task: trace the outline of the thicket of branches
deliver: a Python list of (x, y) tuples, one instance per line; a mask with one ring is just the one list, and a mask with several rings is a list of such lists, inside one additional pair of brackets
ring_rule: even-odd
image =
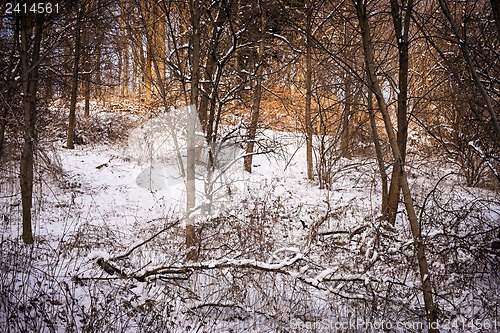
[[(92, 118), (92, 104), (101, 103), (126, 113), (129, 104), (151, 117), (167, 110), (191, 105), (196, 114), (209, 147), (223, 139), (223, 126), (239, 124), (244, 130), (244, 169), (252, 173), (254, 154), (262, 152), (260, 134), (265, 128), (303, 133), (306, 150), (305, 169), (309, 180), (318, 182), (319, 187), (331, 190), (341, 161), (367, 154), (378, 162), (373, 171), (381, 196), (377, 222), (360, 231), (347, 230), (340, 251), (362, 234), (372, 240), (360, 265), (374, 267), (381, 263), (369, 255), (394, 242), (400, 247), (384, 249), (389, 257), (401, 253), (406, 270), (417, 277), (424, 315), (415, 309), (416, 315), (432, 323), (448, 315), (440, 297), (457, 309), (456, 295), (442, 296), (447, 280), (431, 270), (449, 254), (446, 246), (451, 244), (458, 261), (478, 255), (474, 262), (490, 273), (496, 265), (495, 236), (499, 226), (484, 224), (482, 218), (475, 215), (482, 203), (479, 199), (466, 207), (441, 204), (434, 188), (428, 196), (419, 197), (410, 185), (411, 153), (426, 154), (457, 171), (460, 183), (496, 190), (500, 182), (499, 70), (500, 16), (496, 1), (477, 0), (455, 1), (441, 0), (334, 1), (322, 0), (224, 0), (218, 1), (82, 0), (66, 2), (44, 14), (12, 5), (9, 13), (5, 5), (0, 23), (0, 119), (0, 155), (4, 177), (18, 176), (24, 244), (33, 245), (34, 190), (45, 169), (58, 169), (51, 156), (54, 143), (71, 149), (96, 137), (95, 131), (106, 131), (111, 140), (119, 121), (111, 121), (107, 129)], [(293, 278), (305, 287), (326, 290), (341, 298), (347, 295), (329, 284), (342, 283), (328, 265), (301, 269), (310, 254), (298, 250), (284, 266), (263, 265), (273, 253), (254, 254), (258, 264), (221, 260), (230, 254), (222, 250), (220, 261), (206, 257), (205, 249), (213, 240), (204, 236), (204, 226), (191, 224), (190, 213), (197, 208), (194, 181), (194, 153), (187, 153), (186, 225), (183, 242), (187, 249), (185, 266), (158, 266), (158, 270), (133, 274), (105, 259), (100, 267), (127, 280), (145, 280), (151, 276), (196, 274), (207, 271), (241, 269)], [(366, 316), (379, 316), (379, 298), (403, 282), (388, 282), (372, 276), (363, 281), (350, 270), (349, 286), (360, 284), (359, 300), (372, 304)], [(318, 225), (311, 225), (310, 250), (313, 255), (333, 261), (335, 244), (319, 242)], [(264, 236), (263, 250), (273, 242), (257, 227), (238, 240), (226, 239), (232, 247), (252, 239), (251, 249)], [(398, 216), (406, 222), (410, 248), (390, 230), (396, 227)], [(484, 245), (467, 255), (467, 246), (477, 241)], [(442, 225), (443, 233), (426, 234), (427, 222), (433, 231)], [(462, 222), (479, 229), (475, 232), (463, 231)], [(224, 220), (208, 223), (224, 231)], [(265, 228), (265, 216), (252, 216)], [(400, 299), (411, 298), (403, 287)], [(28, 9), (36, 1), (25, 1)], [(484, 301), (495, 308), (493, 299)], [(496, 210), (485, 203), (484, 210)], [(14, 261), (6, 258), (5, 267)], [(390, 231), (376, 234), (385, 227)]]

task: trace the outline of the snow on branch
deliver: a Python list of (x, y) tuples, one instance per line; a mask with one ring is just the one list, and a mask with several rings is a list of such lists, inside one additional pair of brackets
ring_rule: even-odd
[[(125, 253), (121, 255), (106, 260), (102, 257), (97, 259), (97, 263), (103, 270), (112, 275), (117, 274), (124, 278), (132, 278), (143, 283), (148, 277), (157, 276), (167, 279), (169, 275), (173, 277), (181, 275), (185, 275), (189, 276), (192, 272), (206, 270), (230, 268), (237, 268), (252, 269), (261, 271), (276, 272), (290, 275), (294, 275), (284, 269), (291, 266), (303, 259), (304, 254), (295, 248), (282, 249), (296, 253), (290, 258), (286, 258), (282, 259), (278, 262), (272, 263), (264, 262), (253, 259), (233, 259), (225, 258), (201, 262), (187, 263), (183, 265), (161, 266), (131, 275), (127, 275), (123, 270), (110, 262), (112, 260), (122, 259), (129, 255), (135, 249), (143, 244), (137, 244)], [(143, 242), (145, 243), (152, 238)], [(151, 237), (155, 237), (156, 234)]]

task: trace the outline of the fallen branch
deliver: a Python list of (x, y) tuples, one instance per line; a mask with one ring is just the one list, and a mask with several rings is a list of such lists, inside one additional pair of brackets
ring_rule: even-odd
[(177, 225), (180, 223), (180, 219), (178, 219), (173, 222), (169, 224), (159, 231), (147, 239), (134, 244), (130, 246), (128, 250), (126, 252), (109, 258), (109, 261), (115, 261), (126, 258), (127, 257), (134, 251), (138, 248), (153, 240), (153, 239), (157, 237), (164, 232)]

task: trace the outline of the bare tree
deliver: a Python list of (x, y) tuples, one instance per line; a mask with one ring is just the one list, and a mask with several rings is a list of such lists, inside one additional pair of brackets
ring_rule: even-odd
[(420, 279), (422, 286), (422, 290), (427, 317), (430, 324), (429, 332), (436, 332), (440, 331), (431, 327), (436, 327), (437, 319), (437, 309), (433, 297), (433, 293), (429, 266), (427, 261), (425, 244), (422, 238), (420, 224), (417, 216), (406, 173), (403, 159), (393, 127), (389, 112), (375, 69), (374, 54), (370, 30), (369, 14), (365, 0), (356, 0), (355, 5), (362, 37), (363, 47), (365, 58), (366, 71), (369, 87), (376, 97), (378, 103), (379, 109), (382, 114), (386, 130), (390, 144), (394, 161), (399, 165), (401, 174), (400, 183), (402, 190), (411, 230), (413, 237), (414, 246), (417, 253), (417, 258), (420, 274)]
[(23, 218), (23, 232), (22, 236), (24, 243), (31, 244), (34, 242), (32, 230), (32, 217), (31, 212), (32, 206), (33, 184), (34, 153), (36, 142), (36, 120), (37, 116), (36, 111), (37, 102), (38, 72), (40, 65), (40, 50), (42, 39), (45, 19), (43, 15), (21, 15), (20, 24), (21, 39), (19, 52), (20, 56), (21, 71), (23, 94), (23, 101), (24, 129), (23, 134), (24, 140), (20, 164), (20, 178)]
[(192, 51), (190, 56), (191, 68), (191, 76), (190, 113), (188, 116), (187, 141), (186, 181), (186, 244), (188, 251), (186, 259), (194, 261), (198, 260), (198, 248), (199, 240), (197, 236), (196, 231), (191, 214), (196, 204), (196, 195), (195, 172), (196, 159), (195, 130), (195, 121), (194, 112), (197, 112), (197, 108), (199, 104), (200, 60), (201, 56), (200, 43), (201, 45), (200, 18), (200, 5), (199, 0), (190, 0), (190, 8), (192, 31), (191, 39)]
[(313, 131), (311, 111), (312, 89), (312, 40), (313, 8), (313, 2), (309, 0), (310, 1), (306, 1), (306, 71), (305, 75), (306, 95), (305, 116), (306, 138), (306, 152), (307, 174), (308, 179), (312, 180), (314, 178), (313, 165)]
[(247, 172), (252, 172), (252, 162), (259, 117), (262, 94), (262, 76), (264, 64), (263, 61), (263, 56), (265, 49), (265, 36), (267, 23), (265, 1), (259, 0), (258, 5), (260, 13), (260, 25), (258, 41), (258, 49), (255, 61), (255, 84), (252, 109), (251, 114), (251, 119), (248, 132), (247, 141), (246, 155), (244, 159), (244, 167)]
[(71, 81), (70, 104), (69, 117), (67, 135), (67, 140), (66, 147), (69, 149), (74, 149), (75, 128), (76, 124), (76, 107), (78, 94), (80, 62), (82, 42), (81, 38), (82, 20), (83, 9), (80, 6), (76, 5), (77, 11), (75, 19), (74, 32), (74, 53), (72, 74)]
[(406, 151), (408, 132), (407, 110), (408, 106), (408, 82), (409, 60), (409, 35), (411, 16), (413, 9), (413, 0), (404, 0), (401, 4), (396, 0), (391, 0), (391, 14), (395, 32), (399, 58), (398, 75), (397, 108), (397, 139), (398, 145), (401, 155), (401, 161), (396, 160), (393, 167), (387, 205), (385, 213), (389, 222), (394, 226), (398, 208), (400, 193), (401, 171), (401, 167), (398, 163), (404, 163), (406, 158)]

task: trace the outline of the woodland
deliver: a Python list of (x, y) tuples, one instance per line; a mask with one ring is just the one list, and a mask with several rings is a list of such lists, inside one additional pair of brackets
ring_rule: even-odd
[(500, 316), (500, 3), (494, 0), (0, 0), (0, 332), (499, 332)]

